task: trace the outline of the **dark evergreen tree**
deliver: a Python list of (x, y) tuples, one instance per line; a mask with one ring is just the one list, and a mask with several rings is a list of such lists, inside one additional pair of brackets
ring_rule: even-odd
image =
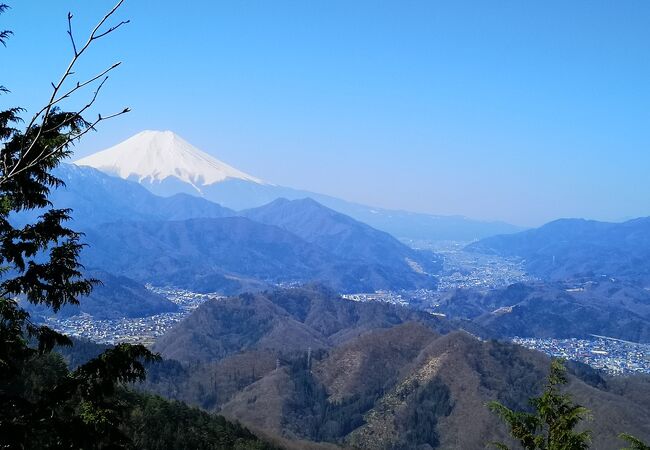
[(646, 444), (639, 439), (626, 433), (621, 433), (619, 436), (621, 439), (626, 441), (630, 446), (621, 450), (650, 450), (650, 446)]
[[(72, 345), (67, 337), (45, 326), (34, 324), (16, 299), (50, 307), (56, 312), (65, 304), (77, 304), (79, 297), (88, 294), (98, 281), (84, 278), (79, 260), (82, 235), (65, 226), (72, 211), (53, 208), (48, 199), (50, 191), (64, 184), (50, 172), (71, 152), (72, 144), (106, 117), (99, 116), (91, 123), (82, 116), (94, 102), (106, 76), (115, 65), (86, 81), (69, 83), (76, 63), (92, 42), (110, 33), (124, 23), (102, 30), (105, 22), (120, 6), (121, 0), (99, 23), (84, 46), (77, 48), (70, 25), (68, 30), (74, 51), (73, 59), (58, 84), (54, 84), (51, 98), (24, 128), (20, 128), (22, 108), (15, 107), (0, 112), (0, 448), (119, 448), (127, 445), (128, 441), (119, 428), (125, 405), (114, 396), (117, 385), (144, 379), (145, 373), (143, 363), (155, 360), (156, 356), (142, 346), (120, 345), (70, 372), (59, 356), (51, 353), (55, 345)], [(93, 82), (99, 83), (87, 106), (70, 112), (62, 111), (59, 106), (74, 93)], [(12, 223), (12, 213), (31, 209), (42, 210), (42, 215), (34, 222), (19, 227)], [(1, 31), (0, 42), (4, 45), (11, 32)], [(0, 4), (0, 14), (9, 7)], [(8, 90), (2, 86), (1, 91), (6, 94)]]
[[(521, 445), (526, 450), (584, 450), (589, 448), (590, 431), (575, 431), (576, 426), (588, 416), (588, 410), (581, 406), (574, 404), (570, 395), (560, 391), (560, 386), (567, 383), (566, 370), (561, 360), (553, 360), (545, 389), (541, 396), (533, 398), (529, 401), (536, 412), (532, 413), (513, 411), (497, 401), (490, 402), (488, 406), (502, 418), (510, 428), (510, 433)], [(507, 444), (499, 443), (491, 443), (496, 447), (503, 450), (508, 450)]]

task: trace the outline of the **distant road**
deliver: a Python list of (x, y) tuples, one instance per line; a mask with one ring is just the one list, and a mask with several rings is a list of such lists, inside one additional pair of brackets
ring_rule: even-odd
[(592, 334), (589, 335), (598, 338), (606, 339), (616, 341), (631, 344), (637, 345), (641, 344), (637, 342), (628, 341), (616, 338), (605, 336), (604, 336)]

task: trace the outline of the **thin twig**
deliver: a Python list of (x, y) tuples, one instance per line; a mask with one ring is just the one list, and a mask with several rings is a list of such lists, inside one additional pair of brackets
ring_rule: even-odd
[[(20, 168), (16, 168), (12, 175), (15, 176), (33, 167), (41, 161), (55, 155), (76, 140), (78, 140), (88, 132), (96, 130), (96, 126), (101, 122), (111, 119), (130, 112), (130, 108), (124, 108), (122, 111), (105, 116), (99, 115), (97, 119), (93, 122), (88, 124), (81, 132), (74, 134), (70, 133), (65, 142), (57, 146), (49, 152), (44, 148), (38, 156), (31, 162)], [(0, 180), (0, 184), (6, 180), (6, 176), (3, 180)]]
[(127, 21), (122, 21), (118, 24), (117, 25), (110, 28), (106, 31), (96, 36), (95, 35), (95, 39), (98, 39), (118, 29), (121, 26), (130, 23), (130, 20), (125, 20)]
[[(126, 107), (122, 112), (103, 117), (99, 115), (97, 120), (87, 126), (86, 130), (75, 135), (70, 135), (63, 144), (51, 152), (44, 154), (45, 150), (30, 163), (20, 168), (22, 160), (23, 162), (39, 140), (46, 124), (54, 107), (61, 101), (70, 97), (74, 92), (99, 79), (105, 77), (95, 92), (90, 102), (73, 116), (70, 121), (79, 118), (95, 101), (99, 91), (107, 79), (106, 74), (117, 67), (120, 63), (115, 64), (98, 74), (83, 82), (79, 82), (71, 89), (60, 96), (59, 93), (66, 80), (75, 73), (73, 70), (78, 60), (94, 41), (108, 35), (130, 21), (122, 21), (102, 32), (98, 31), (122, 4), (125, 0), (119, 0), (115, 6), (103, 17), (93, 29), (84, 45), (78, 50), (72, 31), (72, 14), (68, 12), (68, 33), (73, 47), (74, 55), (57, 84), (52, 83), (53, 90), (50, 98), (46, 105), (32, 117), (24, 132), (21, 146), (23, 150), (18, 159), (10, 168), (5, 167), (3, 175), (0, 179), (0, 184), (19, 173), (35, 165), (39, 161), (52, 155), (69, 145), (73, 140), (78, 139), (100, 122), (120, 115), (130, 111)], [(34, 137), (27, 148), (25, 140), (40, 118), (40, 125)]]
[(56, 99), (52, 102), (52, 106), (55, 105), (65, 99), (70, 97), (73, 93), (89, 84), (101, 78), (111, 71), (118, 67), (122, 62), (117, 62), (100, 73), (87, 80), (83, 82), (79, 82), (71, 89), (67, 92)]
[(49, 129), (45, 133), (50, 132), (55, 130), (55, 129), (63, 127), (72, 122), (78, 118), (82, 117), (83, 113), (92, 106), (95, 102), (98, 96), (99, 92), (109, 77), (107, 75), (98, 86), (96, 90), (95, 90), (91, 99), (85, 106), (73, 115), (68, 118), (60, 123)]
[(69, 11), (68, 16), (68, 34), (70, 38), (74, 53), (75, 56), (79, 55), (78, 54), (74, 38), (72, 32), (72, 20), (73, 16)]

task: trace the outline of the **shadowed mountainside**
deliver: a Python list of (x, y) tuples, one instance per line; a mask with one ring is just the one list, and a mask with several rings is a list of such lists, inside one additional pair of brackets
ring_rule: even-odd
[(586, 338), (593, 334), (607, 336), (635, 342), (650, 343), (650, 291), (629, 283), (602, 279), (601, 281), (582, 283), (578, 287), (570, 283), (518, 283), (502, 289), (483, 291), (459, 289), (448, 293), (440, 299), (435, 309), (452, 317), (472, 320), (495, 336), (504, 337), (568, 338), (577, 337)]
[(471, 244), (466, 248), (471, 251), (524, 258), (527, 272), (546, 280), (562, 280), (578, 278), (597, 278), (603, 276), (639, 282), (645, 285), (650, 285), (650, 218), (639, 218), (622, 223), (611, 223), (577, 219), (562, 219), (547, 224), (539, 228), (514, 234), (490, 237)]
[[(53, 171), (66, 185), (51, 191), (50, 200), (56, 208), (72, 208), (74, 229), (84, 230), (103, 223), (119, 221), (142, 221), (181, 220), (193, 218), (210, 218), (232, 216), (236, 212), (201, 198), (185, 194), (179, 194), (169, 197), (161, 197), (154, 195), (137, 183), (110, 176), (90, 167), (80, 167), (70, 164), (63, 164)], [(29, 223), (42, 213), (39, 209), (19, 213), (13, 219), (18, 223)]]
[(127, 277), (113, 275), (104, 271), (93, 270), (85, 272), (87, 276), (102, 281), (93, 290), (90, 295), (80, 299), (79, 305), (65, 305), (55, 314), (48, 308), (25, 303), (25, 308), (35, 317), (49, 317), (55, 315), (59, 317), (67, 317), (80, 314), (89, 314), (95, 319), (113, 319), (125, 317), (145, 317), (168, 312), (175, 312), (179, 310), (177, 305), (160, 295), (150, 291), (141, 284)]
[(430, 252), (417, 251), (408, 247), (387, 233), (378, 230), (324, 206), (309, 197), (298, 200), (279, 199), (258, 208), (242, 211), (240, 214), (258, 222), (276, 226), (291, 232), (308, 242), (313, 243), (325, 249), (337, 257), (344, 258), (354, 257), (373, 264), (386, 264), (397, 270), (406, 271), (410, 268), (430, 273), (438, 273), (441, 268), (441, 262)]
[[(401, 254), (386, 253), (381, 261), (366, 261), (363, 256), (351, 255), (345, 258), (334, 255), (321, 247), (280, 228), (255, 222), (243, 217), (229, 217), (210, 219), (193, 219), (182, 221), (115, 222), (101, 225), (87, 231), (85, 240), (91, 245), (83, 251), (82, 257), (85, 265), (134, 278), (138, 281), (164, 285), (174, 285), (200, 291), (219, 291), (227, 294), (249, 289), (258, 289), (266, 283), (322, 281), (341, 292), (355, 292), (436, 286), (436, 279), (412, 267), (403, 260)], [(436, 261), (435, 255), (431, 254), (429, 259)]]
[[(412, 250), (389, 235), (322, 206), (312, 200), (275, 202), (257, 211), (247, 211), (246, 215), (259, 216), (265, 223), (251, 221), (226, 208), (199, 197), (183, 194), (166, 197), (155, 196), (137, 183), (110, 176), (92, 168), (63, 165), (55, 172), (67, 185), (52, 191), (51, 200), (56, 208), (73, 208), (75, 220), (72, 226), (87, 233), (85, 242), (91, 245), (82, 256), (87, 267), (133, 278), (138, 281), (183, 287), (199, 291), (217, 291), (228, 294), (261, 288), (279, 282), (324, 281), (340, 291), (373, 291), (379, 289), (434, 287), (437, 281), (431, 276), (440, 270), (440, 260), (434, 253)], [(15, 223), (27, 223), (43, 211), (26, 211), (11, 217)], [(277, 220), (290, 208), (293, 214)]]

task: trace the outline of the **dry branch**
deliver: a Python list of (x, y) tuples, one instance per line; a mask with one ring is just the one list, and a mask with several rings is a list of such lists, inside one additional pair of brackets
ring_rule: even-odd
[[(20, 157), (10, 166), (4, 168), (0, 180), (0, 185), (20, 173), (32, 168), (45, 158), (51, 157), (66, 148), (101, 122), (126, 113), (130, 110), (126, 108), (119, 112), (103, 116), (100, 113), (95, 121), (87, 123), (81, 132), (68, 132), (65, 142), (50, 149), (45, 147), (37, 157), (26, 163), (27, 158), (41, 138), (47, 124), (58, 104), (67, 99), (81, 89), (101, 79), (99, 84), (88, 103), (62, 123), (54, 124), (58, 127), (66, 126), (81, 118), (83, 114), (94, 104), (102, 87), (108, 78), (107, 74), (122, 63), (117, 62), (93, 76), (83, 81), (77, 81), (73, 87), (62, 93), (64, 84), (75, 74), (74, 69), (77, 63), (93, 42), (106, 36), (128, 23), (128, 20), (122, 21), (102, 31), (104, 25), (122, 5), (125, 0), (119, 0), (115, 6), (107, 13), (103, 17), (93, 29), (83, 46), (78, 47), (74, 37), (72, 23), (73, 15), (68, 12), (68, 33), (74, 54), (62, 76), (56, 84), (52, 82), (52, 92), (48, 102), (32, 118), (25, 128)], [(35, 131), (34, 137), (30, 137), (33, 131)]]

